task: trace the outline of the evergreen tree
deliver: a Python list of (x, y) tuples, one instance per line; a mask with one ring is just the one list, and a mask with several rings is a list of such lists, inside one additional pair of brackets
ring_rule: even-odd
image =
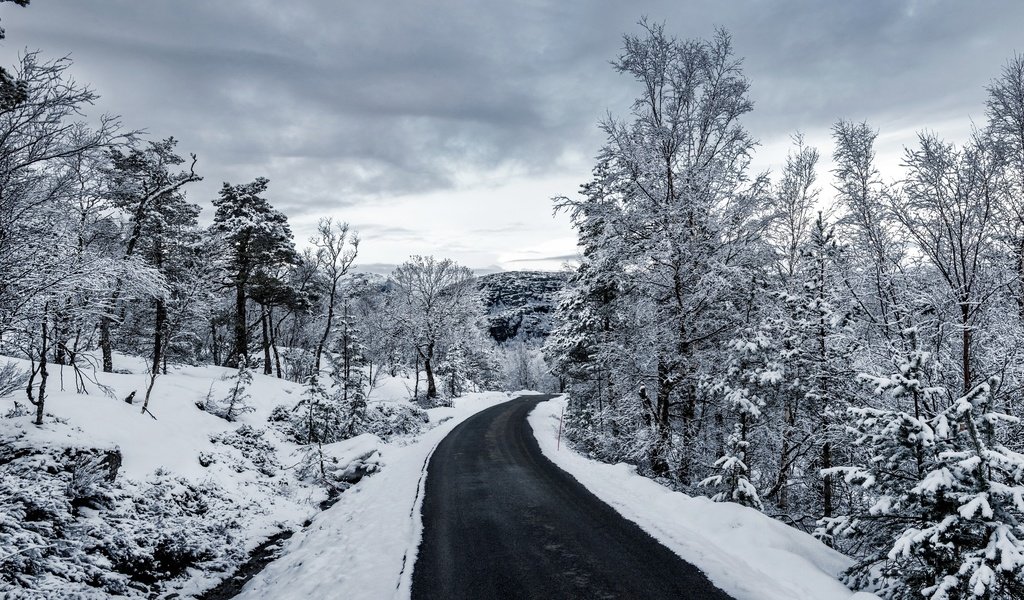
[(334, 345), (332, 377), (335, 389), (334, 394), (343, 416), (345, 436), (350, 437), (362, 432), (366, 416), (368, 388), (367, 369), (361, 337), (361, 333), (349, 311), (349, 301), (347, 297), (343, 302), (342, 316), (337, 322)]
[(766, 404), (764, 397), (767, 391), (781, 380), (782, 374), (777, 347), (766, 328), (748, 328), (729, 343), (730, 364), (725, 382), (721, 385), (721, 391), (736, 420), (733, 431), (727, 435), (725, 451), (716, 461), (714, 466), (720, 472), (702, 481), (700, 485), (720, 490), (711, 497), (716, 501), (730, 501), (761, 510), (763, 506), (755, 486), (750, 480), (751, 474), (748, 459), (750, 455), (750, 438)]
[[(203, 179), (195, 173), (196, 156), (192, 154), (192, 161), (187, 171), (174, 169), (186, 161), (174, 152), (177, 142), (173, 137), (156, 142), (149, 142), (143, 149), (135, 146), (110, 149), (106, 188), (112, 204), (127, 216), (127, 230), (123, 237), (121, 259), (128, 260), (139, 255), (159, 272), (168, 275), (179, 258), (167, 255), (175, 250), (187, 250), (189, 244), (194, 248), (198, 241), (195, 229), (200, 208), (185, 201), (180, 192), (185, 185)], [(104, 372), (111, 372), (113, 367), (111, 328), (117, 318), (119, 301), (124, 291), (124, 283), (118, 279), (109, 295), (106, 312), (99, 320), (100, 344)], [(158, 372), (167, 335), (167, 297), (154, 297), (152, 371)]]
[[(828, 518), (836, 513), (836, 487), (829, 470), (834, 464), (836, 448), (835, 438), (841, 431), (839, 419), (854, 400), (849, 384), (853, 377), (849, 361), (851, 351), (849, 328), (851, 314), (840, 294), (840, 248), (836, 242), (835, 231), (820, 212), (811, 226), (807, 241), (799, 248), (803, 256), (795, 274), (793, 292), (782, 292), (783, 316), (778, 329), (780, 344), (779, 364), (783, 367), (782, 394), (784, 421), (782, 456), (777, 481), (771, 492), (777, 495), (779, 508), (789, 508), (788, 492), (793, 472), (820, 473), (820, 481), (804, 481), (805, 486), (819, 491), (821, 514)], [(793, 458), (806, 454), (796, 446), (808, 446), (811, 450), (811, 468), (801, 468)]]
[(248, 361), (243, 359), (238, 366), (236, 372), (226, 378), (230, 383), (229, 392), (223, 397), (215, 400), (212, 396), (212, 388), (204, 403), (199, 403), (200, 408), (230, 422), (236, 421), (239, 416), (246, 413), (252, 412), (256, 409), (249, 404), (251, 397), (249, 390), (253, 380), (253, 374), (248, 365)]
[(898, 372), (888, 377), (864, 376), (879, 392), (891, 395), (895, 400), (912, 398), (914, 414), (898, 409), (850, 408), (855, 445), (863, 451), (860, 465), (830, 469), (864, 490), (865, 499), (863, 511), (823, 521), (822, 534), (850, 537), (873, 550), (846, 573), (848, 583), (858, 588), (873, 586), (887, 599), (900, 600), (925, 597), (933, 600), (1019, 598), (1024, 592), (1024, 456), (1000, 444), (1000, 429), (1017, 420), (994, 409), (992, 396), (999, 385), (998, 377), (979, 384), (938, 413), (931, 410), (949, 391), (929, 384), (931, 354), (919, 349), (916, 330), (906, 332), (914, 342), (914, 349), (900, 361)]
[(732, 502), (760, 510), (764, 509), (756, 489), (750, 481), (750, 470), (745, 461), (749, 446), (749, 442), (744, 439), (745, 435), (742, 424), (737, 424), (733, 432), (729, 435), (726, 448), (726, 453), (715, 462), (715, 468), (720, 469), (720, 474), (714, 475), (702, 481), (701, 485), (715, 488), (720, 490), (712, 496), (712, 500), (719, 502)]
[(342, 433), (345, 428), (343, 410), (336, 396), (328, 393), (315, 375), (309, 375), (306, 380), (302, 396), (292, 412), (292, 428), (296, 441), (302, 444), (316, 444), (331, 443), (342, 438)]
[(216, 211), (211, 231), (222, 240), (224, 256), (224, 277), (226, 284), (234, 290), (234, 342), (229, 364), (238, 365), (248, 360), (249, 348), (247, 305), (251, 286), (257, 275), (269, 276), (275, 267), (293, 262), (297, 259), (292, 234), (285, 215), (274, 209), (262, 195), (266, 192), (269, 181), (261, 176), (251, 183), (234, 185), (225, 182), (218, 198), (213, 201)]

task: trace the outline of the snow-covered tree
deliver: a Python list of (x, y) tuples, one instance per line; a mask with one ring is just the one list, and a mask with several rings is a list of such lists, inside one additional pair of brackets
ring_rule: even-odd
[(932, 600), (1020, 597), (1024, 592), (1024, 458), (1000, 442), (1006, 426), (1018, 420), (995, 409), (994, 396), (1001, 382), (995, 377), (981, 383), (937, 413), (933, 409), (950, 391), (930, 384), (932, 354), (919, 349), (916, 330), (908, 332), (916, 347), (898, 363), (898, 372), (890, 376), (864, 376), (877, 392), (891, 395), (895, 401), (912, 399), (914, 413), (898, 409), (851, 408), (853, 442), (862, 452), (860, 465), (830, 469), (864, 490), (864, 511), (823, 521), (823, 534), (853, 537), (872, 550), (847, 573), (848, 582), (858, 588), (872, 586), (886, 599), (928, 598)]
[[(109, 165), (106, 169), (106, 194), (114, 207), (126, 216), (126, 228), (119, 254), (123, 260), (130, 260), (138, 254), (158, 271), (174, 265), (175, 259), (167, 254), (187, 244), (185, 237), (192, 233), (192, 245), (198, 244), (197, 219), (200, 207), (186, 202), (180, 192), (184, 185), (202, 180), (195, 172), (196, 156), (192, 155), (188, 170), (175, 170), (186, 161), (174, 152), (177, 141), (173, 137), (156, 142), (150, 142), (143, 147), (133, 144), (124, 148), (112, 148), (109, 153)], [(113, 370), (111, 329), (117, 316), (119, 301), (124, 293), (125, 282), (116, 281), (106, 302), (106, 312), (99, 320), (99, 345), (102, 352), (103, 370), (108, 373)], [(167, 335), (167, 297), (159, 296), (154, 301), (152, 365), (154, 373), (159, 371)]]
[(336, 396), (329, 393), (323, 386), (315, 375), (309, 375), (306, 380), (301, 398), (292, 411), (292, 430), (296, 440), (303, 444), (318, 444), (329, 443), (342, 439), (345, 427), (343, 409)]
[(347, 274), (358, 254), (359, 238), (355, 233), (350, 233), (348, 223), (336, 223), (329, 218), (319, 220), (317, 227), (317, 235), (311, 240), (316, 248), (315, 254), (318, 267), (321, 271), (325, 280), (326, 294), (326, 311), (324, 329), (316, 347), (314, 362), (314, 369), (319, 370), (323, 352), (332, 331), (340, 287), (342, 280)]
[(227, 394), (220, 398), (214, 398), (212, 390), (200, 407), (202, 409), (230, 422), (236, 421), (240, 415), (254, 411), (254, 407), (250, 404), (251, 396), (249, 389), (253, 381), (253, 374), (247, 360), (243, 359), (239, 364), (235, 372), (226, 378), (229, 383), (229, 388)]
[(733, 431), (727, 434), (724, 451), (713, 466), (718, 472), (702, 481), (700, 485), (718, 490), (712, 497), (715, 501), (730, 501), (761, 510), (763, 505), (755, 485), (751, 482), (750, 451), (752, 432), (757, 428), (767, 403), (765, 398), (783, 377), (778, 345), (766, 327), (748, 327), (740, 332), (728, 345), (729, 366), (720, 390), (735, 422)]
[(1001, 213), (1006, 241), (1009, 247), (1011, 269), (1015, 279), (1014, 294), (1020, 316), (1024, 319), (1024, 55), (1015, 54), (1004, 66), (1000, 75), (987, 86), (986, 115), (988, 119), (987, 133), (991, 141), (999, 146), (1007, 171), (1010, 192), (1002, 206)]
[(270, 278), (275, 267), (294, 262), (296, 258), (292, 234), (285, 215), (274, 209), (263, 195), (266, 191), (270, 181), (261, 177), (250, 183), (234, 185), (225, 182), (217, 199), (213, 201), (216, 211), (211, 231), (222, 240), (224, 256), (224, 281), (234, 292), (234, 343), (229, 365), (237, 365), (248, 360), (249, 352), (247, 310), (250, 288), (258, 274)]
[(348, 436), (356, 435), (360, 430), (366, 415), (367, 397), (370, 390), (361, 332), (350, 312), (349, 302), (346, 298), (343, 304), (341, 317), (338, 321), (334, 335), (332, 367), (332, 377), (334, 384), (334, 393), (343, 413)]
[(465, 335), (468, 328), (475, 327), (482, 314), (479, 295), (472, 272), (449, 259), (437, 259), (433, 257), (414, 256), (396, 268), (392, 275), (395, 286), (397, 316), (402, 324), (403, 333), (412, 343), (416, 353), (422, 362), (427, 384), (426, 396), (430, 401), (438, 398), (438, 390), (435, 379), (435, 357), (446, 341), (454, 341)]
[(715, 462), (714, 467), (719, 470), (719, 474), (714, 475), (702, 481), (700, 485), (714, 488), (718, 490), (711, 498), (717, 502), (732, 502), (760, 510), (763, 508), (758, 492), (750, 480), (750, 470), (745, 461), (750, 442), (744, 440), (745, 436), (742, 424), (737, 424), (734, 431), (728, 437), (726, 448), (726, 453)]
[[(610, 312), (616, 315), (602, 336), (608, 350), (602, 371), (611, 376), (591, 383), (610, 392), (612, 399), (640, 408), (654, 441), (649, 446), (648, 465), (657, 474), (691, 484), (697, 454), (706, 452), (699, 416), (706, 388), (702, 382), (714, 370), (721, 343), (742, 319), (743, 288), (750, 280), (749, 267), (760, 258), (746, 249), (758, 242), (766, 224), (764, 179), (748, 177), (748, 167), (755, 142), (741, 125), (741, 117), (752, 109), (748, 82), (734, 53), (730, 36), (721, 30), (711, 40), (677, 40), (666, 34), (663, 26), (642, 22), (643, 36), (626, 36), (624, 51), (614, 63), (616, 69), (636, 81), (639, 92), (628, 120), (608, 119), (601, 125), (608, 136), (591, 183), (580, 199), (557, 199), (558, 206), (569, 210), (584, 246), (584, 270), (603, 263), (614, 267), (621, 282), (614, 286), (629, 293), (618, 295)], [(595, 282), (612, 276), (600, 269), (592, 275)], [(637, 397), (642, 385), (647, 395)], [(579, 401), (594, 402), (596, 395)]]

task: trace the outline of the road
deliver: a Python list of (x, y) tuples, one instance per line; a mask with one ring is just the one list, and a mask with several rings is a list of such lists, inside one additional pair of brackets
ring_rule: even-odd
[(659, 599), (732, 600), (712, 585), (700, 571), (677, 556), (595, 496), (542, 455), (526, 417), (535, 405), (551, 396), (524, 396), (480, 412), (458, 426), (440, 443), (429, 462), (422, 511), (424, 533), (412, 579), (412, 600), (567, 599)]

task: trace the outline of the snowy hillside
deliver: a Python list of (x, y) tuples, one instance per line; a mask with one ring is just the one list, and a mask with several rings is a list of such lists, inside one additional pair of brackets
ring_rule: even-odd
[[(249, 403), (252, 409), (230, 422), (199, 409), (207, 397), (225, 394), (235, 370), (216, 367), (176, 367), (157, 380), (147, 415), (139, 410), (148, 377), (142, 360), (116, 354), (119, 373), (87, 373), (86, 393), (77, 393), (71, 368), (52, 366), (46, 420), (38, 427), (23, 410), (23, 394), (1, 400), (0, 409), (7, 417), (0, 420), (0, 555), (4, 568), (19, 572), (25, 589), (0, 586), (4, 597), (145, 597), (154, 592), (174, 590), (189, 597), (231, 574), (253, 548), (277, 532), (295, 530), (320, 511), (332, 495), (366, 474), (378, 471), (389, 461), (381, 438), (370, 433), (323, 446), (324, 460), (334, 476), (330, 485), (304, 471), (309, 451), (293, 441), (279, 415), (297, 404), (304, 386), (270, 376), (255, 374)], [(426, 415), (408, 403), (410, 382), (385, 376), (369, 396), (369, 406), (404, 408), (411, 415)], [(395, 419), (395, 409), (379, 412)], [(123, 400), (135, 391), (134, 403)], [(388, 426), (376, 430), (387, 437)]]

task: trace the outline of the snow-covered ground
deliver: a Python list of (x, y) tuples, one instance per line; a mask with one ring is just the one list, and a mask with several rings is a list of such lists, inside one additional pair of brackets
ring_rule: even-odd
[(539, 404), (528, 418), (540, 446), (546, 456), (624, 517), (634, 522), (682, 558), (700, 568), (716, 586), (740, 600), (877, 600), (877, 596), (863, 592), (855, 594), (837, 580), (837, 575), (852, 563), (851, 559), (826, 546), (811, 536), (783, 524), (755, 510), (732, 503), (716, 503), (705, 497), (693, 497), (669, 489), (635, 472), (635, 467), (624, 464), (613, 465), (591, 460), (558, 443), (559, 419), (565, 400), (558, 398)]
[[(231, 382), (225, 379), (236, 370), (210, 366), (173, 366), (169, 374), (158, 376), (149, 406), (152, 416), (139, 411), (149, 378), (144, 360), (115, 353), (115, 373), (86, 371), (87, 394), (77, 392), (72, 368), (51, 364), (46, 405), (47, 420), (40, 428), (31, 423), (31, 415), (0, 419), (0, 440), (13, 446), (71, 453), (90, 449), (119, 450), (122, 460), (116, 482), (129, 494), (137, 493), (155, 479), (179, 478), (200, 486), (213, 486), (226, 516), (235, 524), (231, 540), (220, 542), (234, 545), (233, 557), (222, 564), (228, 571), (208, 572), (192, 569), (189, 577), (171, 583), (170, 588), (187, 597), (211, 586), (229, 573), (234, 562), (269, 536), (286, 529), (295, 529), (318, 512), (327, 495), (325, 487), (297, 476), (295, 466), (303, 460), (302, 448), (267, 421), (276, 406), (294, 407), (303, 392), (303, 385), (256, 373), (249, 391), (252, 412), (242, 414), (232, 423), (197, 408), (209, 394), (216, 398), (226, 396)], [(364, 434), (352, 439), (324, 446), (324, 452), (342, 472), (348, 465), (385, 464), (402, 453), (400, 437), (390, 446), (374, 435)], [(368, 398), (370, 403), (408, 402), (412, 381), (384, 376)], [(507, 398), (504, 394), (475, 395), (459, 403), (462, 410)], [(7, 414), (15, 404), (28, 405), (22, 392), (0, 400), (0, 414)], [(431, 421), (464, 413), (457, 409), (430, 410)], [(27, 368), (27, 361), (1, 358)], [(133, 405), (123, 400), (132, 392), (136, 392)], [(392, 480), (405, 475), (397, 473), (388, 476)], [(429, 440), (439, 439), (433, 431)]]
[(420, 513), (426, 464), (434, 448), (457, 424), (479, 411), (507, 400), (508, 393), (491, 392), (468, 395), (455, 400), (455, 407), (429, 409), (431, 422), (440, 424), (410, 443), (385, 444), (379, 452), (385, 467), (381, 472), (360, 482), (343, 494), (337, 504), (316, 517), (312, 525), (289, 540), (280, 558), (271, 564), (246, 585), (238, 600), (301, 600), (339, 598), (350, 600), (379, 600), (408, 597), (412, 571), (422, 531)]
[[(247, 551), (281, 529), (293, 529), (311, 517), (313, 523), (286, 541), (281, 555), (243, 589), (240, 599), (296, 599), (325, 598), (368, 599), (407, 598), (421, 532), (420, 512), (426, 464), (434, 448), (457, 424), (479, 411), (506, 400), (514, 394), (488, 392), (456, 399), (453, 407), (428, 410), (431, 429), (416, 437), (398, 437), (387, 443), (368, 433), (324, 448), (341, 466), (361, 459), (383, 468), (346, 490), (333, 507), (320, 513), (318, 504), (327, 497), (323, 488), (293, 476), (290, 469), (301, 460), (301, 448), (267, 423), (275, 406), (294, 406), (303, 391), (299, 384), (257, 374), (251, 389), (253, 411), (231, 424), (196, 407), (213, 389), (214, 397), (226, 393), (233, 370), (215, 367), (177, 367), (157, 380), (150, 406), (155, 419), (138, 410), (147, 380), (143, 360), (117, 356), (118, 373), (95, 375), (110, 393), (89, 381), (89, 395), (76, 392), (71, 370), (64, 368), (62, 391), (60, 367), (52, 367), (47, 412), (54, 415), (41, 428), (30, 424), (30, 416), (0, 419), (0, 436), (34, 447), (119, 449), (123, 458), (118, 479), (145, 482), (159, 473), (217, 487), (243, 521), (236, 541)], [(748, 508), (673, 492), (635, 473), (630, 466), (598, 463), (556, 444), (561, 399), (541, 403), (529, 419), (544, 453), (599, 497), (685, 559), (701, 568), (717, 585), (740, 600), (850, 600), (854, 595), (835, 578), (851, 561), (816, 540)], [(236, 442), (224, 441), (246, 425), (271, 447), (273, 467), (265, 470)], [(373, 402), (402, 402), (408, 398), (410, 381), (384, 377), (369, 399)], [(187, 598), (228, 574), (195, 571), (171, 587)], [(122, 401), (133, 390), (137, 392), (134, 405)], [(2, 400), (8, 409), (15, 398)]]

